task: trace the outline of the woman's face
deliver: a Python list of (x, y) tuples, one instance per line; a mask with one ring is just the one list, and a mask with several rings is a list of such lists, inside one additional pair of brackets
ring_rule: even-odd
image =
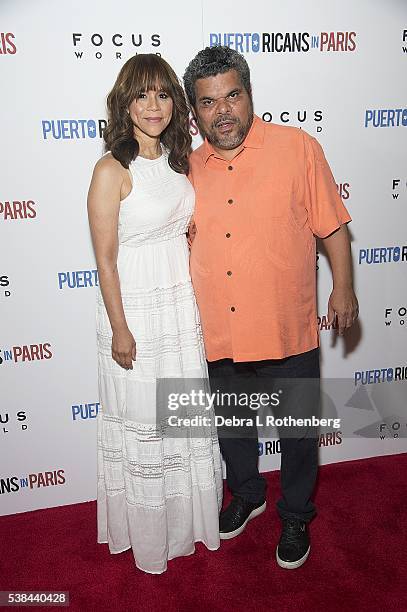
[(135, 128), (135, 135), (137, 136), (139, 132), (152, 138), (158, 138), (171, 121), (173, 106), (173, 101), (166, 92), (159, 90), (151, 90), (140, 93), (138, 97), (133, 100), (129, 107), (129, 113)]

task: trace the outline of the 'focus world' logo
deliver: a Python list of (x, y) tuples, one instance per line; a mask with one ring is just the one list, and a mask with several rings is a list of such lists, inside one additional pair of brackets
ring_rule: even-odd
[(403, 127), (407, 126), (407, 108), (396, 108), (394, 109), (367, 109), (365, 112), (365, 116), (364, 127), (367, 128), (371, 127), (376, 128)]
[(44, 343), (26, 345), (14, 346), (9, 349), (0, 349), (0, 365), (7, 362), (12, 363), (20, 363), (37, 361), (48, 360), (52, 358), (53, 354), (51, 350), (51, 345), (48, 341)]
[(161, 46), (161, 35), (156, 33), (148, 34), (142, 33), (134, 34), (114, 33), (110, 35), (103, 35), (99, 33), (87, 34), (77, 32), (72, 34), (72, 39), (75, 58), (80, 59), (92, 55), (97, 59), (102, 59), (105, 52), (109, 52), (109, 57), (113, 56), (117, 59), (123, 59), (122, 54), (134, 54), (137, 52), (155, 52), (159, 55), (157, 48)]
[(389, 307), (385, 308), (385, 314), (384, 318), (385, 326), (390, 327), (393, 323), (398, 326), (404, 326), (407, 322), (407, 307), (405, 306), (394, 307)]
[(402, 437), (404, 438), (407, 437), (407, 423), (402, 423), (399, 421), (390, 421), (389, 419), (379, 424), (379, 438), (382, 440), (389, 438), (393, 438), (396, 439)]
[(394, 178), (393, 180), (392, 178), (392, 198), (395, 200), (399, 199), (400, 195), (406, 195), (407, 193), (407, 180), (402, 180), (398, 178)]
[(55, 470), (28, 474), (27, 476), (21, 477), (14, 476), (8, 477), (0, 477), (0, 494), (13, 493), (19, 492), (20, 490), (27, 489), (31, 489), (31, 490), (45, 487), (61, 485), (65, 484), (66, 480), (64, 469)]
[[(396, 438), (401, 437), (407, 437), (407, 425), (405, 408), (406, 386), (407, 366), (395, 367), (361, 371), (355, 372), (355, 391), (345, 405), (348, 408), (353, 408), (366, 414), (376, 415), (376, 421), (355, 430), (354, 434), (367, 438), (378, 438), (383, 440), (388, 437)], [(380, 383), (390, 383), (396, 381), (397, 385), (377, 384)]]
[(321, 123), (323, 119), (323, 114), (322, 110), (316, 110), (310, 111), (306, 109), (301, 109), (299, 110), (286, 110), (275, 113), (267, 111), (262, 114), (262, 119), (267, 123), (274, 121), (279, 121), (284, 124), (301, 124), (306, 124), (308, 129), (311, 128), (307, 126), (316, 125), (316, 132), (322, 132), (322, 127)]
[(0, 430), (2, 434), (8, 434), (16, 429), (19, 431), (26, 431), (28, 428), (27, 418), (27, 414), (25, 410), (21, 410), (15, 413), (6, 412), (0, 413)]
[(103, 131), (107, 124), (106, 120), (102, 119), (97, 120), (91, 119), (49, 119), (45, 120), (42, 120), (42, 136), (44, 140), (50, 140), (54, 139), (59, 140), (69, 140), (102, 138), (103, 134)]
[(364, 249), (359, 249), (359, 258), (358, 260), (359, 264), (376, 264), (399, 263), (403, 263), (407, 262), (407, 244), (402, 246), (377, 247)]
[(5, 297), (11, 297), (10, 281), (8, 276), (6, 275), (0, 275), (0, 296)]
[(339, 31), (337, 32), (323, 32), (315, 34), (311, 34), (308, 32), (280, 32), (244, 33), (240, 32), (234, 33), (209, 33), (209, 47), (223, 45), (234, 49), (241, 53), (279, 53), (308, 52), (311, 50), (316, 50), (322, 52), (351, 52), (356, 50), (356, 32), (352, 31)]

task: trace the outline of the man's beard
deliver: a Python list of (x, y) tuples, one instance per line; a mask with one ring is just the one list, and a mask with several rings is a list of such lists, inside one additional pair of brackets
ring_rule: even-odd
[[(204, 134), (212, 145), (218, 148), (227, 150), (234, 149), (241, 145), (250, 129), (253, 121), (253, 109), (250, 109), (247, 122), (243, 124), (239, 118), (227, 115), (223, 115), (217, 118), (212, 124), (208, 132), (204, 132)], [(232, 133), (220, 134), (216, 131), (216, 127), (220, 124), (226, 122), (230, 122), (237, 126), (237, 130)]]

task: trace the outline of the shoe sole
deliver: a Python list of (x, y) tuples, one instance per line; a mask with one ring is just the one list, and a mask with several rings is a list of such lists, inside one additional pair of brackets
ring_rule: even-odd
[(231, 539), (241, 534), (244, 530), (248, 522), (254, 518), (258, 516), (264, 512), (266, 508), (266, 501), (260, 507), (253, 510), (249, 515), (243, 524), (237, 529), (231, 532), (220, 532), (220, 540), (226, 540)]
[(277, 546), (276, 552), (276, 556), (277, 564), (281, 567), (285, 569), (294, 569), (298, 568), (304, 564), (308, 557), (310, 552), (310, 546), (309, 546), (307, 551), (306, 552), (303, 557), (302, 557), (296, 561), (291, 562), (282, 560), (279, 556), (278, 553), (278, 548)]

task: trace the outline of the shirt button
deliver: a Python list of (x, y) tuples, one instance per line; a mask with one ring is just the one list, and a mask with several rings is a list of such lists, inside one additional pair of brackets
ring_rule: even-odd
[(229, 171), (233, 170), (233, 166), (229, 165), (228, 168), (228, 170), (231, 170)]
[(235, 307), (233, 306), (229, 309), (233, 312), (235, 312)]
[(226, 233), (226, 238), (230, 238), (231, 234), (230, 233)]
[(228, 202), (228, 204), (232, 204), (233, 203), (233, 199), (229, 199)]
[(232, 271), (227, 271), (227, 275), (230, 276), (232, 275)]

